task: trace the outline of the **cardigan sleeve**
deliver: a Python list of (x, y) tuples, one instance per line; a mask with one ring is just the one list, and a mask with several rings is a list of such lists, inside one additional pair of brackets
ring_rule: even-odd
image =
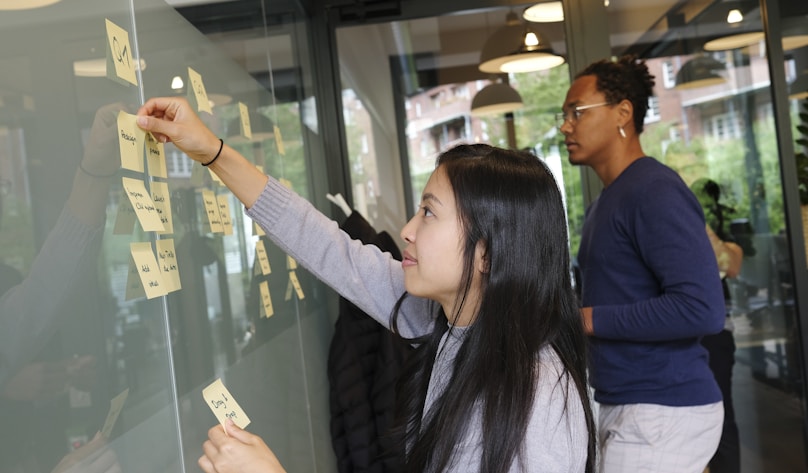
[[(352, 239), (333, 221), (314, 208), (310, 203), (270, 177), (264, 190), (256, 202), (245, 212), (258, 223), (274, 243), (322, 281), (386, 327), (390, 327), (392, 312), (397, 301), (405, 292), (403, 270), (400, 262), (374, 245), (367, 245)], [(427, 299), (408, 296), (402, 305), (398, 328), (402, 336), (409, 338), (422, 335), (431, 330), (434, 320), (432, 305)]]

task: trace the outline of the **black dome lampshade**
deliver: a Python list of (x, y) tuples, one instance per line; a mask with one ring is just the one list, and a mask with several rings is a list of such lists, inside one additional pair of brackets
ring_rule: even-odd
[(682, 66), (676, 74), (676, 83), (675, 88), (679, 90), (698, 88), (725, 83), (727, 79), (718, 73), (726, 69), (725, 65), (719, 61), (711, 57), (705, 55), (701, 55), (693, 58)]
[(549, 42), (533, 25), (521, 21), (515, 13), (509, 12), (506, 18), (506, 24), (498, 29), (486, 40), (480, 53), (479, 70), (491, 74), (528, 72), (549, 69), (564, 63), (565, 59), (554, 51)]
[(471, 104), (471, 115), (476, 117), (490, 115), (510, 113), (524, 106), (522, 99), (519, 93), (509, 85), (501, 82), (495, 82), (481, 89), (474, 97)]

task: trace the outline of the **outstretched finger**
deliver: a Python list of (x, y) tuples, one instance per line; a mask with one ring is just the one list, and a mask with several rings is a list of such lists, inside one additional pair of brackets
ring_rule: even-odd
[(206, 455), (202, 455), (198, 460), (198, 465), (204, 472), (209, 473), (215, 473), (216, 471), (210, 459)]

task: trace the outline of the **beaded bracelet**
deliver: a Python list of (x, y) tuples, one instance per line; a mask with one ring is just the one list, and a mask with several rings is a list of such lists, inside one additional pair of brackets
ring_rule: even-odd
[(216, 161), (220, 155), (223, 148), (223, 139), (220, 138), (220, 147), (218, 151), (212, 160), (207, 163), (201, 163), (203, 164), (201, 165), (206, 167), (210, 165)]

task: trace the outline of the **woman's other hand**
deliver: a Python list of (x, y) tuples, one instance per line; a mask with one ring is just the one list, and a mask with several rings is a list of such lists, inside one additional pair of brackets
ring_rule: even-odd
[(220, 425), (212, 427), (208, 433), (209, 438), (203, 445), (204, 455), (198, 459), (199, 466), (207, 473), (286, 473), (274, 454), (261, 438), (238, 427), (232, 421), (228, 420), (226, 426), (227, 431)]

